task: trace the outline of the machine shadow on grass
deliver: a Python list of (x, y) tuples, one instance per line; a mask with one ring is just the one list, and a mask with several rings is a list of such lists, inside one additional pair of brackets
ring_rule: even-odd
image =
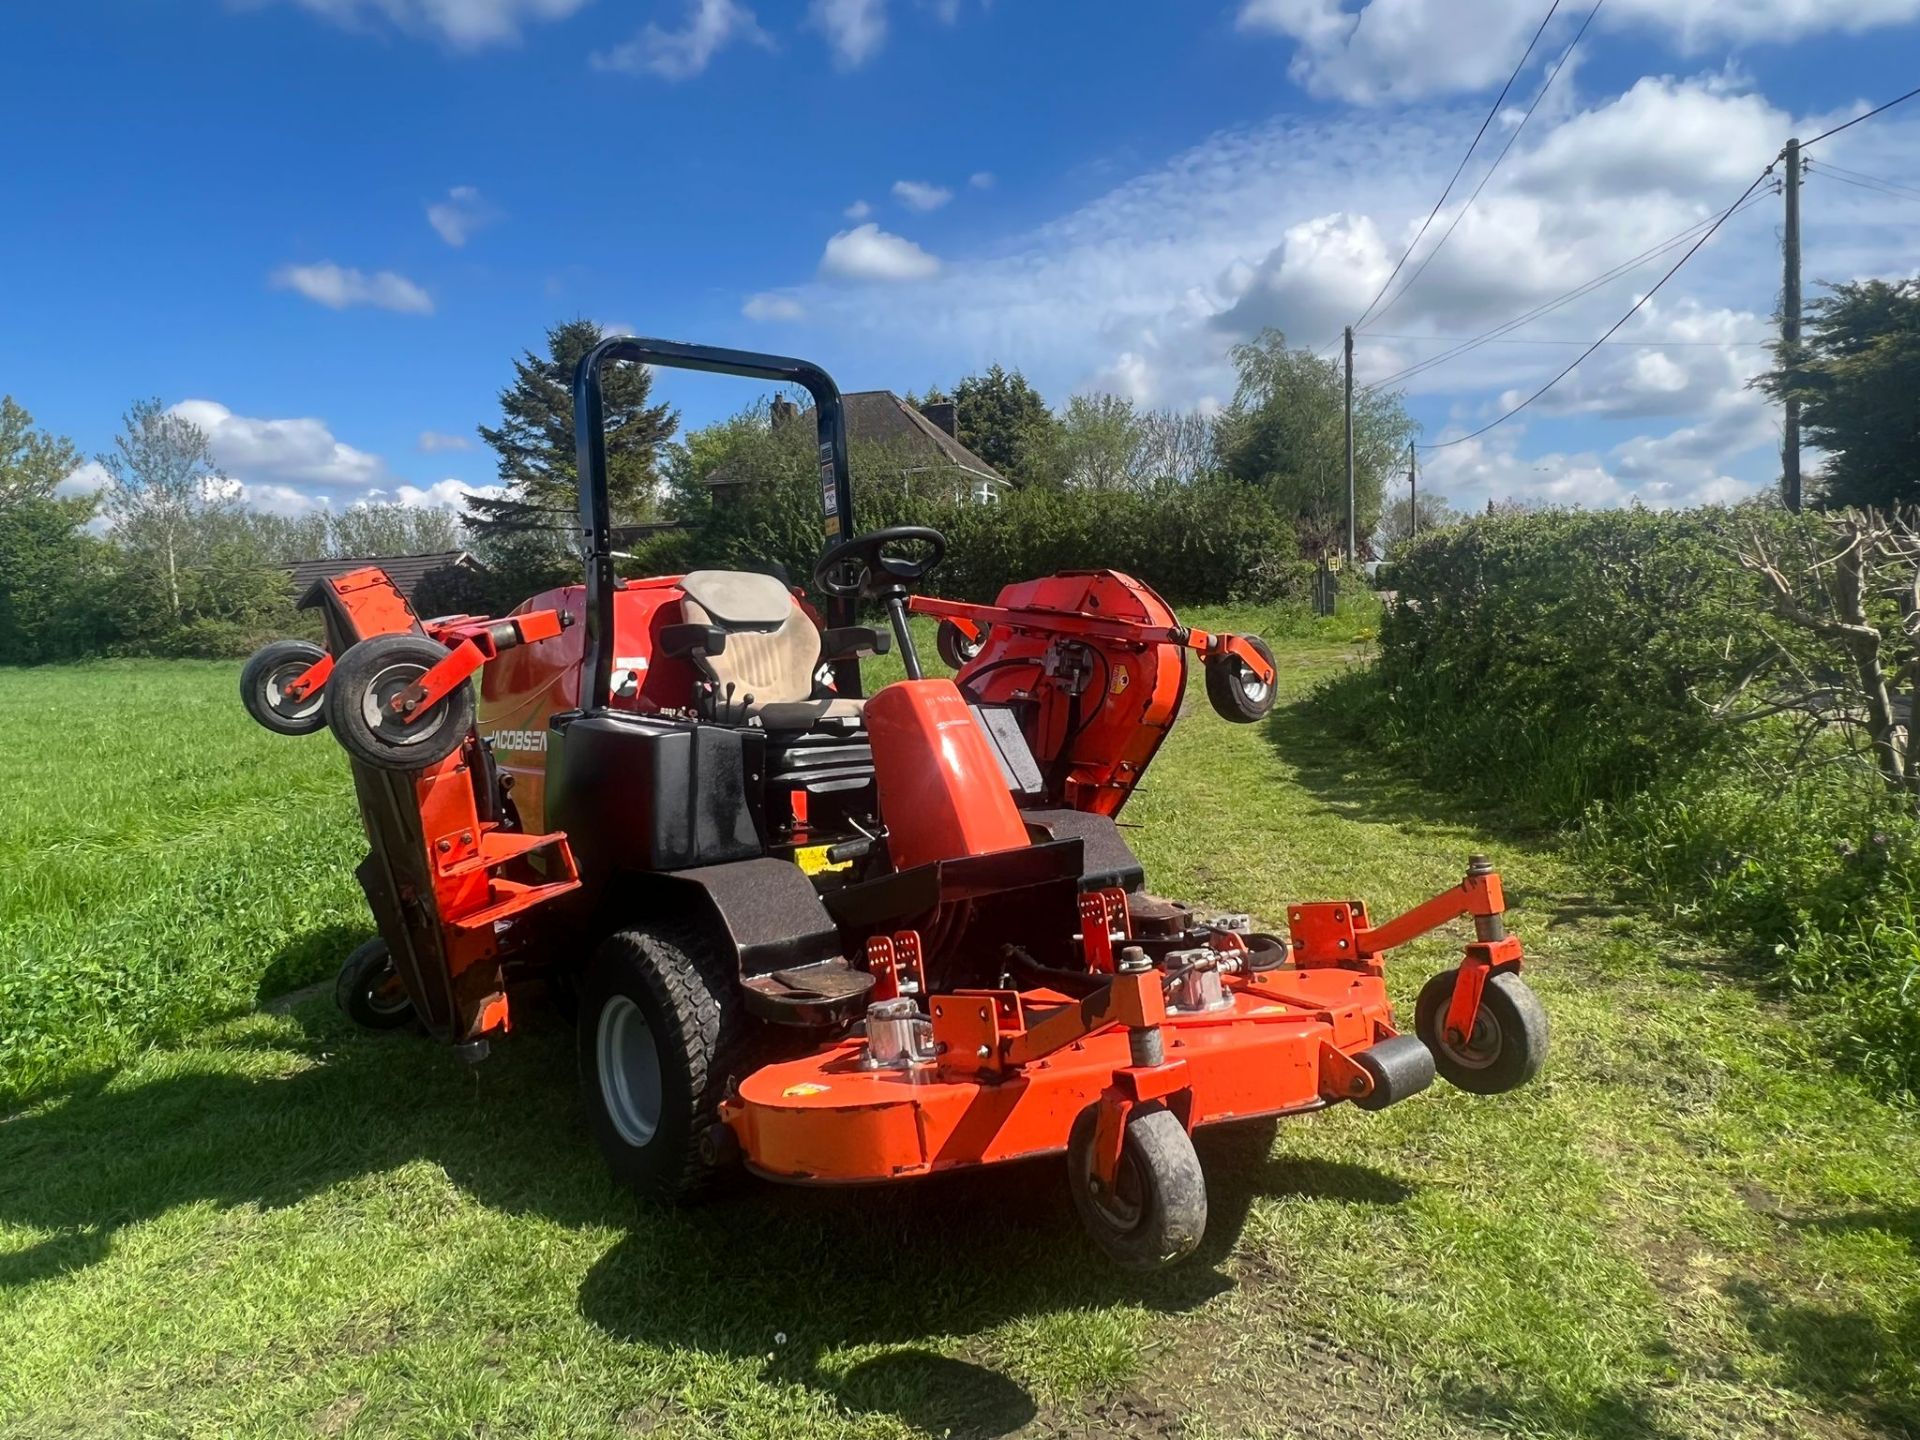
[[(939, 1353), (1022, 1317), (1132, 1305), (1163, 1313), (1189, 1312), (1232, 1287), (1222, 1270), (1257, 1195), (1308, 1195), (1341, 1202), (1392, 1205), (1412, 1195), (1411, 1185), (1369, 1166), (1274, 1157), (1271, 1122), (1201, 1132), (1195, 1139), (1209, 1183), (1207, 1235), (1195, 1256), (1168, 1271), (1143, 1276), (1115, 1269), (1084, 1237), (1057, 1158), (857, 1191), (742, 1185), (721, 1203), (693, 1212), (643, 1211), (633, 1230), (598, 1262), (581, 1286), (580, 1307), (587, 1319), (616, 1339), (763, 1358), (768, 1381), (803, 1384), (853, 1411), (884, 1410), (935, 1433), (992, 1437), (1020, 1428), (1038, 1412), (1023, 1386), (992, 1367)], [(840, 1352), (875, 1346), (897, 1347), (843, 1367)]]
[(1037, 1413), (1024, 1387), (992, 1367), (943, 1353), (981, 1347), (984, 1333), (1018, 1318), (1136, 1303), (1164, 1313), (1192, 1310), (1231, 1286), (1221, 1269), (1256, 1196), (1310, 1195), (1338, 1203), (1395, 1205), (1412, 1193), (1409, 1185), (1372, 1167), (1273, 1156), (1273, 1128), (1264, 1122), (1199, 1135), (1212, 1212), (1202, 1250), (1174, 1270), (1144, 1277), (1115, 1270), (1084, 1237), (1057, 1160), (993, 1168), (971, 1175), (861, 1190), (803, 1190), (744, 1180), (709, 1205), (684, 1211), (637, 1203), (610, 1184), (578, 1110), (571, 1026), (539, 1006), (485, 1064), (468, 1069), (445, 1048), (411, 1033), (361, 1034), (317, 994), (296, 1004), (270, 1035), (250, 1020), (211, 1050), (156, 1055), (157, 1078), (102, 1074), (0, 1126), (0, 1221), (54, 1232), (35, 1244), (0, 1255), (0, 1294), (106, 1260), (119, 1229), (194, 1203), (288, 1207), (343, 1182), (427, 1159), (479, 1203), (509, 1213), (534, 1213), (570, 1226), (610, 1226), (626, 1233), (588, 1273), (577, 1298), (583, 1318), (614, 1339), (766, 1359), (767, 1380), (808, 1385), (853, 1411), (883, 1410), (955, 1435), (1006, 1434)]

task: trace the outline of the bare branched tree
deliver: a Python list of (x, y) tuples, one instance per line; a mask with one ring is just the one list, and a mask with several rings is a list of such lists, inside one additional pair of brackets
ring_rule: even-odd
[(1732, 720), (1750, 721), (1786, 715), (1802, 725), (1801, 756), (1808, 756), (1818, 735), (1837, 735), (1844, 741), (1840, 755), (1869, 761), (1889, 788), (1920, 808), (1920, 752), (1911, 739), (1916, 686), (1920, 686), (1920, 536), (1915, 516), (1883, 511), (1849, 511), (1825, 515), (1819, 527), (1796, 530), (1769, 544), (1755, 528), (1737, 554), (1742, 567), (1758, 577), (1777, 627), (1770, 631), (1770, 647), (1758, 655), (1717, 710)]

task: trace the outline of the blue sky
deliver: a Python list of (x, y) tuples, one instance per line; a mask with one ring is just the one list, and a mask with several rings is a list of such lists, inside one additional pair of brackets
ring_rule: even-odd
[[(846, 388), (924, 388), (995, 360), (1024, 369), (1058, 405), (1076, 390), (1114, 389), (1148, 405), (1216, 405), (1232, 393), (1227, 348), (1265, 323), (1319, 346), (1360, 313), (1406, 246), (1546, 9), (1534, 0), (1117, 0), (74, 0), (60, 7), (22, 1), (1, 18), (0, 387), (89, 451), (105, 446), (126, 403), (153, 394), (200, 420), (251, 503), (285, 512), (379, 496), (437, 500), (493, 480), (486, 451), (454, 448), (490, 417), (514, 355), (556, 320), (583, 314), (620, 329), (802, 354), (826, 363)], [(1790, 133), (1810, 134), (1912, 85), (1920, 68), (1920, 0), (1609, 0), (1500, 169), (1416, 284), (1361, 336), (1360, 378), (1376, 381), (1447, 344), (1513, 318), (1729, 204)], [(1514, 495), (1590, 504), (1724, 499), (1771, 480), (1778, 431), (1744, 381), (1758, 364), (1778, 281), (1777, 200), (1738, 216), (1612, 345), (1519, 420), (1426, 458), (1430, 485), (1464, 503)], [(1920, 101), (1820, 146), (1807, 190), (1809, 279), (1912, 272), (1920, 203), (1818, 173), (1819, 160), (1920, 189)], [(1429, 442), (1466, 433), (1535, 387), (1578, 350), (1535, 342), (1487, 346), (1406, 382)], [(1593, 338), (1666, 268), (1650, 264), (1514, 333), (1534, 342)], [(1427, 246), (1445, 228), (1587, 12), (1579, 3), (1558, 14)], [(661, 384), (696, 424), (748, 397), (723, 381), (676, 377)]]

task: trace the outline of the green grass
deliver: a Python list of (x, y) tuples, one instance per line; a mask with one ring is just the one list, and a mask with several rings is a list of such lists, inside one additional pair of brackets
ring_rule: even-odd
[[(1495, 854), (1556, 1033), (1547, 1072), (1533, 1088), (1488, 1101), (1440, 1088), (1379, 1116), (1343, 1107), (1257, 1135), (1203, 1134), (1213, 1221), (1193, 1263), (1147, 1280), (1115, 1274), (1088, 1253), (1053, 1165), (930, 1185), (836, 1194), (758, 1188), (694, 1213), (641, 1208), (609, 1187), (578, 1118), (566, 1028), (537, 1016), (474, 1071), (416, 1037), (355, 1034), (321, 995), (263, 1014), (253, 996), (319, 968), (366, 928), (347, 873), (360, 848), (341, 766), (326, 740), (275, 741), (237, 719), (230, 667), (136, 665), (1, 675), (0, 1036), (14, 1080), (42, 1084), (41, 1098), (0, 1120), (0, 1435), (468, 1436), (1076, 1434), (1139, 1436), (1848, 1436), (1920, 1434), (1920, 1149), (1911, 1118), (1829, 1069), (1796, 1025), (1710, 950), (1591, 896), (1560, 853), (1385, 771), (1321, 733), (1293, 703), (1350, 652), (1302, 625), (1280, 649), (1283, 708), (1267, 726), (1227, 727), (1198, 694), (1125, 818), (1160, 890), (1272, 916), (1292, 897), (1365, 895), (1382, 914), (1454, 882), (1470, 849)], [(1390, 973), (1401, 1002), (1456, 953), (1458, 937), (1411, 946)], [(100, 1027), (74, 1056), (47, 1048), (60, 1024)], [(196, 1006), (232, 1017), (187, 1031)]]

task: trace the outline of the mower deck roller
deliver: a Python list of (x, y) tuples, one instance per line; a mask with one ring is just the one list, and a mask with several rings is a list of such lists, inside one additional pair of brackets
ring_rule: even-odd
[[(1282, 934), (1155, 896), (1116, 822), (1184, 704), (1193, 659), (1219, 716), (1249, 724), (1271, 712), (1276, 673), (1264, 641), (1185, 627), (1149, 586), (1111, 570), (1070, 571), (1006, 587), (991, 606), (920, 595), (946, 544), (922, 526), (856, 533), (839, 393), (825, 371), (799, 360), (620, 337), (585, 356), (574, 384), (585, 583), (535, 595), (508, 616), (418, 618), (388, 577), (372, 567), (319, 583), (303, 602), (323, 612), (327, 645), (276, 641), (242, 675), (242, 701), (281, 735), (330, 728), (349, 756), (370, 852), (358, 872), (380, 933), (342, 966), (340, 1004), (369, 1029), (415, 1025), (476, 1059), (512, 1027), (522, 977), (547, 975), (577, 998), (581, 1087), (589, 1124), (616, 1176), (651, 1198), (690, 1199), (731, 1167), (792, 1184), (857, 1186), (1058, 1154), (1087, 1230), (1116, 1264), (1149, 1269), (1191, 1253), (1206, 1229), (1206, 1195), (1193, 1130), (1347, 1103), (1374, 1110), (1418, 1094), (1438, 1075), (1479, 1095), (1515, 1089), (1539, 1071), (1548, 1037), (1492, 865), (1475, 856), (1459, 885), (1378, 926), (1357, 899), (1290, 905)], [(807, 390), (814, 404), (825, 542), (809, 594), (764, 574), (715, 571), (623, 580), (614, 573), (600, 390), (603, 367), (622, 361), (736, 374)], [(1400, 1033), (1383, 976), (1385, 952), (1463, 917), (1474, 926), (1460, 962), (1422, 990), (1412, 1035)], [(952, 680), (923, 674), (909, 614), (934, 616)], [(859, 660), (898, 645), (907, 677), (864, 699)]]

